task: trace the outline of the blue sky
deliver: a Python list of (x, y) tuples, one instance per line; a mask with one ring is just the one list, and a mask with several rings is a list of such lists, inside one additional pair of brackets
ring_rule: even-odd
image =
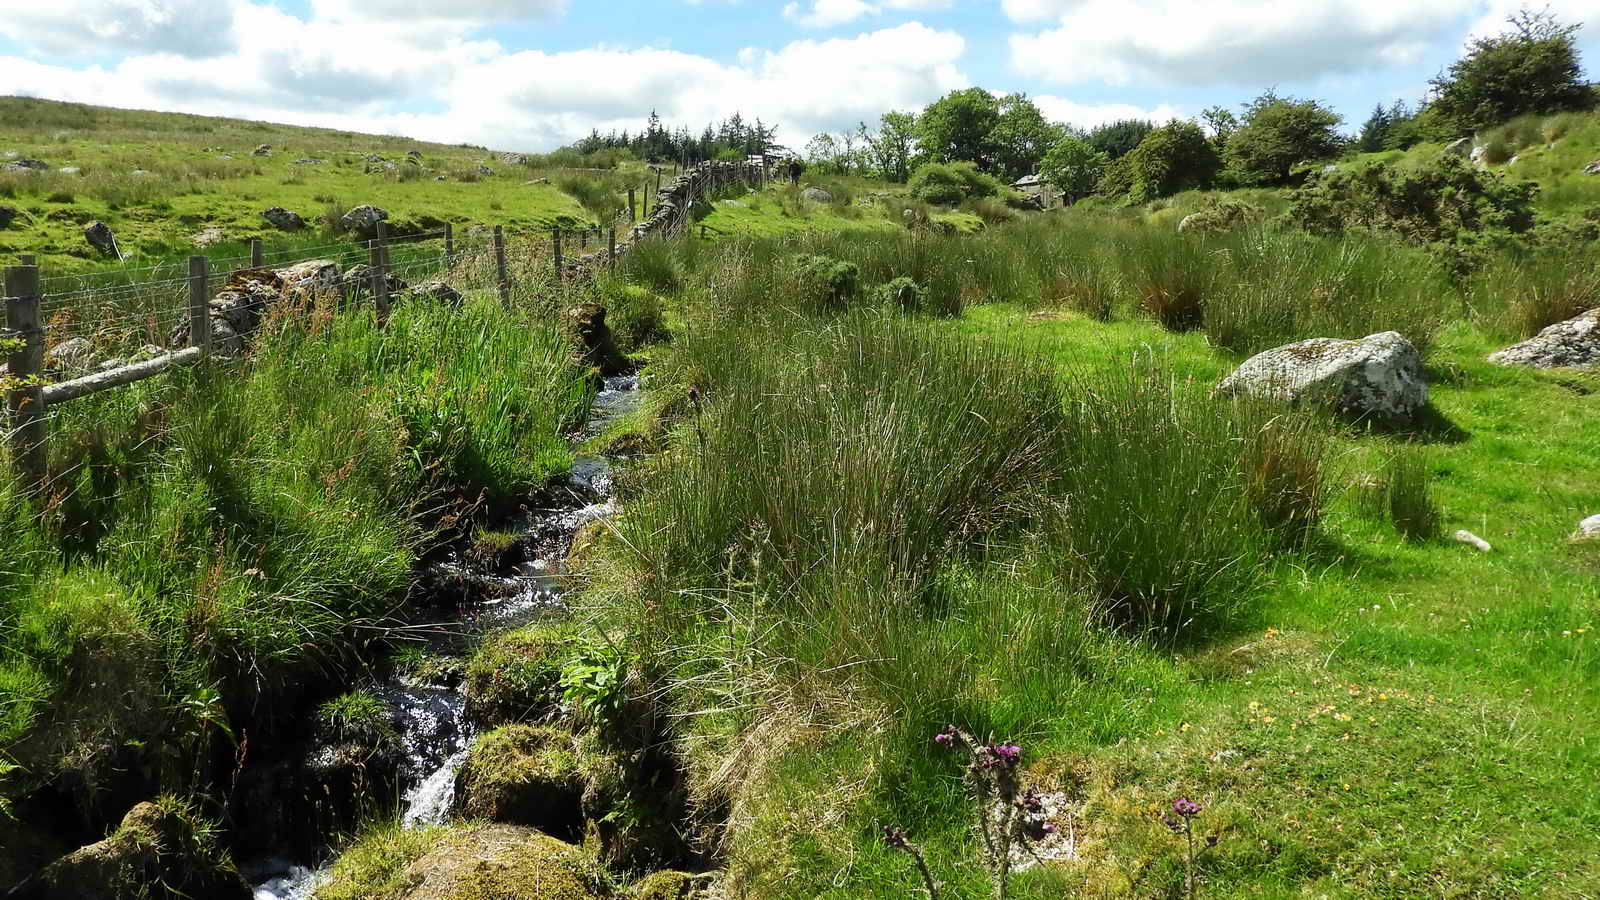
[[(636, 128), (653, 107), (668, 121), (696, 127), (736, 111), (780, 125), (780, 139), (797, 146), (817, 132), (844, 129), (891, 109), (914, 109), (952, 89), (978, 85), (997, 92), (1027, 91), (1051, 117), (1085, 126), (1124, 116), (1192, 116), (1213, 103), (1234, 107), (1266, 89), (1328, 101), (1356, 127), (1377, 101), (1418, 100), (1429, 78), (1457, 57), (1470, 35), (1496, 32), (1521, 0), (1211, 0), (589, 0), (51, 0), (0, 14), (0, 93), (331, 126), (509, 149), (546, 150), (595, 129)], [(1595, 23), (1579, 35), (1592, 75), (1600, 72), (1600, 0), (1554, 0), (1550, 8), (1566, 21)]]

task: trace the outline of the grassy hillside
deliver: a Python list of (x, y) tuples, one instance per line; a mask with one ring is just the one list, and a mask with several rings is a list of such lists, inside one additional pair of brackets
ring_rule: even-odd
[[(213, 253), (226, 254), (256, 236), (276, 247), (327, 243), (325, 234), (286, 234), (266, 224), (259, 213), (276, 205), (300, 214), (314, 232), (352, 206), (370, 203), (388, 209), (395, 227), (432, 228), (443, 222), (501, 224), (511, 229), (608, 221), (625, 206), (625, 189), (646, 184), (642, 165), (615, 170), (574, 172), (554, 166), (548, 158), (331, 130), (177, 114), (130, 111), (20, 98), (0, 98), (0, 167), (21, 158), (44, 161), (50, 168), (38, 173), (0, 172), (0, 202), (22, 214), (0, 233), (0, 254), (35, 253), (53, 273), (105, 265), (83, 238), (83, 224), (103, 220), (116, 232), (124, 252), (147, 262), (196, 252), (195, 237), (212, 228)], [(252, 155), (261, 144), (271, 145), (270, 156)], [(407, 161), (411, 152), (421, 154), (417, 165)]]

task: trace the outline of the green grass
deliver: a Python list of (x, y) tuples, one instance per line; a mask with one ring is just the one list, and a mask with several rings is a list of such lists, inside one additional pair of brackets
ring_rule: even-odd
[[(338, 131), (175, 114), (137, 112), (21, 98), (0, 98), (0, 149), (48, 162), (51, 169), (37, 174), (0, 173), (0, 203), (20, 209), (22, 216), (0, 235), (0, 255), (36, 253), (47, 276), (113, 269), (83, 240), (83, 224), (97, 220), (110, 224), (131, 267), (148, 266), (200, 252), (218, 259), (244, 256), (249, 239), (260, 236), (270, 252), (345, 241), (324, 236), (312, 239), (276, 231), (259, 217), (262, 210), (276, 205), (300, 213), (313, 228), (328, 205), (346, 208), (370, 202), (391, 212), (391, 229), (431, 230), (451, 221), (459, 233), (472, 223), (502, 224), (509, 232), (612, 221), (625, 206), (626, 188), (643, 184), (646, 176), (638, 163), (601, 171), (563, 169), (585, 161), (531, 156), (521, 165), (484, 149)], [(211, 226), (220, 229), (224, 243), (204, 250), (195, 249), (190, 237)], [(368, 172), (367, 154), (378, 154), (399, 168)], [(254, 157), (251, 152), (262, 143), (272, 145), (271, 157)], [(421, 152), (420, 166), (406, 163), (407, 152)], [(478, 175), (479, 165), (488, 165), (494, 175)], [(81, 170), (73, 175), (56, 171), (67, 166)]]
[[(1482, 359), (1505, 340), (1497, 323), (1516, 295), (1485, 286), (1463, 294), (1407, 250), (1262, 231), (1198, 242), (1187, 265), (1211, 273), (1199, 330), (1167, 331), (1141, 310), (1140, 266), (1115, 254), (1164, 240), (1117, 216), (1086, 211), (1042, 227), (1023, 224), (899, 245), (893, 237), (809, 235), (672, 256), (674, 340), (657, 361), (658, 414), (674, 425), (663, 455), (647, 464), (593, 574), (592, 613), (631, 637), (673, 711), (694, 799), (723, 847), (730, 888), (755, 896), (905, 896), (918, 882), (909, 860), (880, 843), (882, 826), (901, 825), (926, 851), (948, 897), (988, 896), (958, 764), (929, 740), (946, 722), (1025, 746), (1028, 781), (1070, 798), (1079, 857), (1015, 876), (1014, 897), (1179, 895), (1180, 843), (1154, 816), (1181, 795), (1207, 806), (1196, 827), (1219, 840), (1200, 862), (1201, 896), (1588, 896), (1600, 888), (1589, 849), (1600, 809), (1588, 787), (1600, 774), (1585, 708), (1596, 702), (1600, 556), (1565, 537), (1600, 501), (1590, 468), (1600, 445), (1594, 376), (1504, 369)], [(1207, 394), (1250, 351), (1275, 340), (1407, 329), (1428, 347), (1435, 417), (1419, 435), (1372, 434), (1348, 424), (1229, 404)], [(856, 263), (862, 290), (832, 313), (803, 303), (780, 261), (800, 252)], [(911, 272), (922, 258), (931, 284), (957, 299), (932, 318), (898, 316), (874, 306), (871, 287)], [(1437, 537), (1463, 527), (1493, 543), (1489, 555)], [(681, 398), (689, 383), (703, 391), (698, 409)], [(1220, 332), (1219, 308), (1246, 323)]]

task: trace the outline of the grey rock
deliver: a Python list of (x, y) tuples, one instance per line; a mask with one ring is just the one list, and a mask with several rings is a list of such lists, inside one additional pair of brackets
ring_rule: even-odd
[(213, 246), (225, 241), (225, 233), (221, 227), (213, 225), (205, 228), (191, 236), (191, 242), (197, 247), (203, 248)]
[(322, 298), (336, 300), (341, 296), (344, 281), (341, 276), (338, 264), (329, 259), (315, 259), (295, 263), (285, 267), (274, 270), (283, 283), (285, 298), (296, 301), (307, 302)]
[(146, 177), (150, 175), (148, 171), (140, 169), (136, 169), (129, 172), (130, 176), (135, 177)]
[(114, 234), (110, 228), (102, 222), (96, 221), (86, 226), (84, 230), (85, 238), (89, 244), (104, 255), (122, 258), (117, 246)]
[(507, 165), (520, 166), (524, 166), (528, 164), (529, 160), (526, 155), (513, 153), (501, 154), (499, 158), (501, 162)]
[(478, 175), (485, 177), (492, 177), (494, 173), (493, 169), (485, 165), (479, 165), (475, 170)]
[(280, 230), (287, 231), (295, 231), (304, 228), (306, 223), (299, 214), (279, 207), (273, 207), (262, 211), (261, 216), (267, 223)]
[(833, 195), (829, 192), (820, 188), (812, 187), (808, 187), (802, 191), (800, 196), (806, 200), (817, 203), (832, 203), (834, 199)]
[[(358, 264), (345, 272), (343, 279), (346, 295), (353, 299), (370, 296), (373, 290), (374, 270), (368, 264)], [(392, 301), (408, 290), (407, 283), (392, 273), (387, 274), (386, 283), (389, 295)]]
[(414, 149), (407, 152), (406, 156), (411, 159), (420, 161), (423, 157), (423, 154), (419, 151)]
[(443, 182), (448, 181), (446, 176), (441, 175), (435, 177), (433, 181), (439, 182)]
[(1455, 155), (1464, 158), (1470, 157), (1473, 147), (1473, 143), (1471, 137), (1465, 137), (1456, 140), (1447, 145), (1442, 152), (1449, 155)]
[(49, 349), (45, 354), (44, 363), (47, 370), (55, 372), (74, 372), (87, 370), (91, 366), (93, 349), (91, 343), (86, 338), (72, 338)]
[(1345, 412), (1357, 415), (1374, 415), (1396, 419), (1408, 419), (1428, 403), (1428, 388), (1422, 377), (1421, 358), (1413, 345), (1397, 332), (1386, 332), (1355, 340), (1316, 338), (1269, 350), (1250, 358), (1217, 387), (1223, 393), (1240, 393), (1292, 402), (1326, 402)]
[(81, 172), (81, 168), (77, 167), (64, 167), (57, 170), (60, 174), (69, 175), (76, 175)]
[(259, 157), (270, 157), (272, 154), (272, 147), (268, 144), (261, 144), (252, 152), (252, 156)]
[(373, 163), (378, 163), (387, 162), (386, 158), (379, 154), (375, 153), (367, 153), (362, 157), (366, 162)]
[(340, 220), (340, 225), (343, 230), (356, 233), (365, 238), (371, 238), (376, 236), (377, 223), (389, 219), (389, 213), (384, 209), (370, 205), (362, 205), (348, 211)]
[(308, 166), (323, 165), (323, 161), (324, 160), (306, 157), (294, 161), (293, 165)]
[(1589, 540), (1600, 539), (1600, 513), (1584, 519), (1578, 524), (1577, 529), (1573, 536), (1574, 540)]
[(1585, 368), (1600, 366), (1600, 309), (1595, 309), (1569, 320), (1547, 327), (1533, 338), (1492, 354), (1488, 357), (1488, 361), (1503, 365), (1517, 365), (1538, 368), (1576, 367)]
[(1492, 552), (1493, 548), (1491, 544), (1480, 537), (1467, 530), (1457, 530), (1453, 536), (1454, 540), (1469, 545), (1482, 552), (1487, 553)]
[(39, 172), (51, 168), (48, 164), (42, 161), (34, 159), (22, 158), (3, 167), (3, 171), (22, 172)]
[(412, 287), (405, 293), (407, 297), (439, 303), (451, 306), (460, 306), (464, 300), (461, 293), (449, 285), (441, 281), (433, 281), (419, 284)]
[(1482, 165), (1487, 151), (1487, 147), (1481, 145), (1473, 147), (1469, 155), (1469, 159), (1472, 163)]
[(226, 154), (224, 153), (215, 158), (226, 161), (235, 159), (235, 157), (230, 154)]
[(1597, 159), (1583, 168), (1582, 173), (1586, 175), (1600, 175), (1600, 159)]

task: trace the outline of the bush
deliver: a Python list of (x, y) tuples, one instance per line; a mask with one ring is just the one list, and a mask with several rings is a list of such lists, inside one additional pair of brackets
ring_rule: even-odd
[(793, 279), (802, 299), (814, 309), (842, 308), (853, 298), (856, 292), (860, 271), (855, 264), (820, 255), (801, 254), (795, 257), (792, 262)]
[(997, 180), (979, 171), (971, 161), (950, 163), (928, 163), (918, 168), (913, 174), (908, 184), (913, 197), (924, 202), (942, 205), (955, 205), (969, 198), (995, 196), (1000, 193), (1001, 186)]
[(1191, 121), (1175, 121), (1150, 132), (1135, 149), (1120, 161), (1123, 165), (1108, 166), (1101, 187), (1117, 190), (1126, 182), (1128, 203), (1140, 204), (1187, 189), (1208, 187), (1222, 165), (1214, 147), (1197, 124)]
[(1229, 174), (1238, 183), (1248, 185), (1273, 185), (1287, 182), (1295, 165), (1336, 155), (1344, 143), (1336, 130), (1343, 118), (1317, 101), (1277, 97), (1271, 90), (1248, 106), (1243, 124), (1227, 138), (1225, 153)]
[(1549, 11), (1535, 12), (1525, 9), (1507, 19), (1512, 29), (1495, 36), (1474, 39), (1464, 57), (1431, 81), (1434, 95), (1433, 108), (1463, 131), (1485, 128), (1525, 113), (1585, 109), (1593, 107), (1595, 98), (1584, 81), (1575, 34), (1579, 25), (1562, 25)]
[(1453, 155), (1441, 155), (1428, 165), (1410, 170), (1375, 163), (1317, 178), (1292, 194), (1288, 219), (1315, 234), (1336, 234), (1352, 228), (1369, 228), (1393, 233), (1410, 242), (1425, 245), (1448, 257), (1458, 273), (1472, 267), (1485, 244), (1523, 234), (1532, 228), (1536, 219), (1532, 205), (1538, 186), (1528, 182), (1512, 182), (1497, 174), (1480, 171)]

